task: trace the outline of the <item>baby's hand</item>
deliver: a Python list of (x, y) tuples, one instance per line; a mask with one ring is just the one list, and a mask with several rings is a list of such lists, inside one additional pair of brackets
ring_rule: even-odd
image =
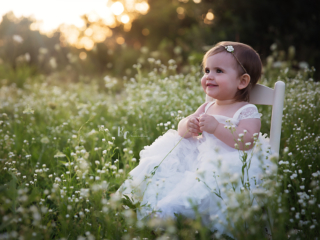
[(219, 124), (219, 122), (213, 116), (206, 114), (202, 114), (204, 115), (200, 116), (199, 123), (200, 129), (201, 131), (205, 131), (209, 133), (214, 134), (215, 131)]
[(193, 117), (189, 118), (189, 119), (187, 123), (187, 128), (192, 135), (196, 136), (200, 133), (201, 133), (200, 127), (199, 126), (199, 122), (198, 118), (194, 117)]

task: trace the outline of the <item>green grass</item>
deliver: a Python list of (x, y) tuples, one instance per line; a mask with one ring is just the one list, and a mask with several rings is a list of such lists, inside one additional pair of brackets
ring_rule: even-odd
[[(188, 74), (176, 74), (173, 61), (169, 66), (154, 63), (150, 68), (152, 72), (143, 72), (140, 66), (135, 66), (139, 72), (134, 79), (125, 79), (102, 89), (100, 81), (61, 84), (54, 76), (44, 77), (40, 80), (25, 82), (22, 89), (15, 85), (3, 85), (0, 90), (0, 238), (21, 239), (135, 239), (189, 239), (230, 238), (225, 235), (210, 232), (202, 223), (200, 219), (193, 220), (179, 216), (177, 221), (137, 221), (135, 210), (139, 206), (118, 198), (114, 193), (138, 163), (140, 151), (169, 129), (176, 129), (180, 119), (196, 110), (204, 101), (204, 94), (200, 84), (201, 73), (194, 67), (190, 67)], [(230, 210), (229, 232), (237, 239), (260, 239), (264, 237), (263, 228), (266, 221), (271, 220), (273, 239), (284, 239), (290, 235), (290, 239), (314, 239), (319, 236), (320, 197), (319, 182), (320, 173), (319, 128), (320, 114), (319, 95), (320, 91), (319, 84), (311, 79), (308, 72), (297, 73), (293, 76), (292, 72), (269, 69), (264, 75), (262, 83), (271, 87), (278, 78), (286, 82), (286, 96), (281, 139), (281, 148), (277, 178), (265, 183), (269, 190), (260, 197), (264, 202), (263, 208), (254, 209), (243, 200), (247, 197), (239, 192), (236, 196), (241, 207)], [(269, 133), (271, 108), (258, 106), (262, 116), (262, 133)], [(126, 210), (123, 205), (130, 206)]]

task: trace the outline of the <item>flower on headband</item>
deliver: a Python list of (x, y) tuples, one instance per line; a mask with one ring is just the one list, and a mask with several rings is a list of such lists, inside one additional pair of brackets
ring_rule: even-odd
[(235, 51), (234, 50), (233, 46), (229, 45), (224, 47), (226, 48), (225, 49), (229, 52), (231, 53)]
[(246, 73), (247, 73), (246, 69), (244, 67), (234, 53), (234, 47), (231, 45), (227, 45), (229, 46), (225, 46), (226, 51), (232, 54), (235, 58), (244, 71)]

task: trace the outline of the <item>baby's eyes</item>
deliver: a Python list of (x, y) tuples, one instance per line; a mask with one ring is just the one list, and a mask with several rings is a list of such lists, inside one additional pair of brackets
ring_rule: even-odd
[[(205, 68), (204, 72), (208, 74), (209, 72), (210, 74), (210, 72), (209, 68)], [(222, 73), (224, 72), (220, 69), (216, 69), (216, 73)]]

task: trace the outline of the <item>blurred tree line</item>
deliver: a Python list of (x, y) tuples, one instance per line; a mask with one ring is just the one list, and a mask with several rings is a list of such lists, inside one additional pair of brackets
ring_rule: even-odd
[[(313, 66), (320, 70), (320, 36), (318, 32), (320, 21), (320, 1), (310, 0), (263, 0), (259, 1), (249, 0), (242, 1), (232, 0), (148, 0), (150, 8), (147, 14), (138, 16), (131, 24), (130, 30), (121, 23), (112, 28), (112, 34), (103, 41), (95, 44), (92, 50), (79, 49), (63, 41), (62, 31), (58, 30), (50, 37), (42, 34), (38, 31), (30, 30), (30, 25), (35, 21), (28, 18), (18, 19), (11, 13), (4, 15), (0, 27), (0, 78), (21, 85), (26, 75), (48, 74), (59, 72), (64, 76), (66, 81), (78, 81), (81, 75), (100, 76), (107, 74), (120, 77), (133, 75), (132, 65), (138, 63), (148, 65), (148, 58), (160, 59), (165, 65), (169, 59), (176, 59), (178, 70), (183, 71), (182, 67), (191, 63), (200, 64), (204, 52), (210, 47), (216, 43), (223, 40), (238, 41), (248, 44), (258, 51), (263, 61), (270, 66), (282, 68), (287, 67), (296, 69)], [(89, 21), (87, 16), (83, 16), (83, 20), (88, 28), (93, 23)], [(320, 71), (316, 71), (316, 79), (320, 79)], [(117, 0), (125, 4), (126, 0)]]

